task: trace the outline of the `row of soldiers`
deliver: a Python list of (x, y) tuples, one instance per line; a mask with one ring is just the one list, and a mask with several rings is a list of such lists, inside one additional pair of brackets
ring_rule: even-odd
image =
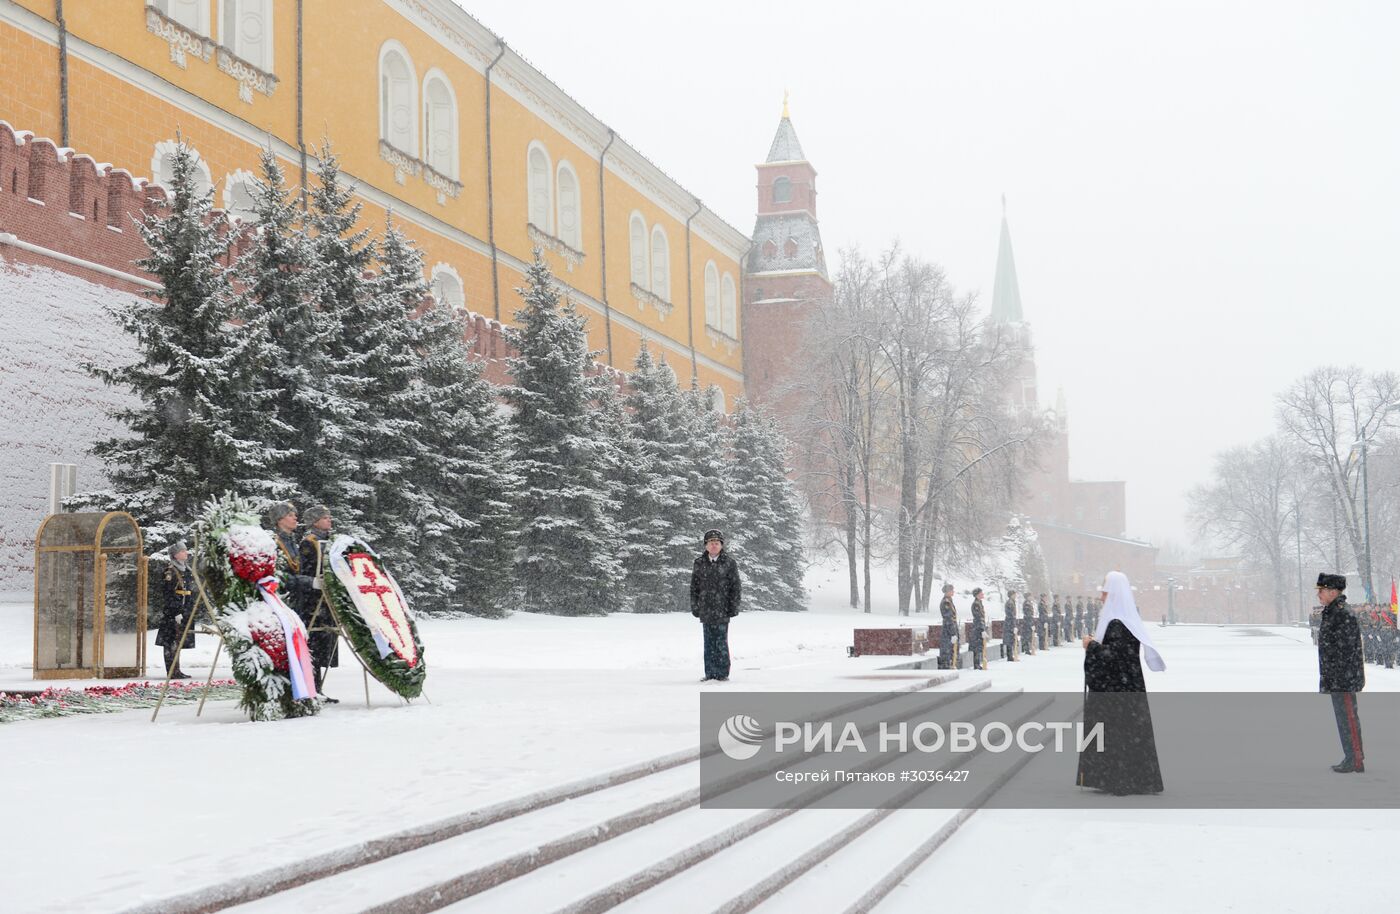
[[(316, 687), (320, 693), (327, 669), (338, 665), (338, 634), (333, 617), (322, 598), (322, 573), (326, 559), (323, 551), (331, 539), (332, 517), (329, 509), (319, 504), (305, 511), (305, 531), (298, 537), (299, 514), (290, 502), (273, 504), (267, 516), (278, 547), (281, 593), (285, 601), (307, 627)], [(157, 633), (157, 645), (162, 647), (168, 675), (175, 679), (189, 679), (178, 667), (178, 650), (194, 648), (195, 628), (185, 623), (195, 607), (195, 591), (187, 544), (181, 539), (168, 548), (169, 561), (162, 580), (162, 616)]]
[[(1030, 654), (1079, 639), (1095, 631), (1101, 606), (1101, 600), (1065, 597), (1063, 605), (1059, 594), (1040, 594), (1036, 603), (1029, 594), (1025, 595), (1018, 608), (1017, 591), (1008, 591), (1004, 609), (1002, 637), (1002, 657), (1012, 662), (1019, 660), (1021, 654)], [(942, 620), (938, 669), (956, 669), (959, 663), (959, 624), (953, 599), (954, 585), (945, 584), (940, 608)], [(972, 650), (973, 669), (987, 670), (986, 646), (991, 634), (983, 602), (984, 591), (981, 587), (973, 589), (972, 618), (967, 646)]]
[(1387, 605), (1362, 605), (1353, 608), (1360, 625), (1365, 661), (1382, 665), (1388, 669), (1395, 668), (1400, 661), (1400, 633), (1397, 629), (1397, 614)]

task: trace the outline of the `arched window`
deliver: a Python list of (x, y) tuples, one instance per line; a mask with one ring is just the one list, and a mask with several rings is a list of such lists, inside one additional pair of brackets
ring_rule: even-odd
[(273, 72), (272, 21), (271, 0), (220, 0), (220, 42), (237, 56), (257, 68), (266, 72)]
[(578, 178), (571, 165), (566, 161), (560, 161), (557, 178), (558, 198), (558, 238), (575, 250), (582, 251), (581, 227)]
[(437, 303), (456, 309), (465, 309), (465, 297), (463, 284), (461, 279), (454, 268), (445, 263), (439, 263), (433, 267), (431, 285), (433, 297)]
[(710, 261), (705, 265), (704, 277), (705, 326), (718, 328), (720, 324), (720, 303), (719, 274), (714, 262)]
[(796, 257), (798, 253), (798, 244), (794, 238), (789, 237), (784, 245), (784, 254), (786, 258), (791, 259)]
[(425, 75), (423, 87), (423, 115), (426, 163), (437, 172), (454, 180), (458, 180), (458, 120), (455, 94), (446, 76), (440, 70), (432, 69)]
[(790, 179), (786, 177), (777, 177), (772, 184), (772, 202), (776, 204), (790, 202), (792, 198), (792, 188)]
[(774, 258), (777, 254), (778, 250), (776, 243), (770, 239), (764, 243), (762, 249), (763, 257), (766, 259)]
[(551, 190), (551, 169), (549, 155), (539, 143), (532, 143), (528, 150), (528, 210), (530, 223), (540, 230), (548, 234), (553, 234)]
[(171, 20), (200, 35), (210, 35), (209, 0), (153, 0), (154, 7)]
[(245, 222), (257, 222), (256, 201), (256, 179), (251, 172), (240, 169), (226, 176), (224, 184), (222, 205), (225, 211), (232, 217)]
[(669, 246), (666, 234), (660, 226), (654, 226), (652, 230), (651, 249), (651, 292), (667, 302), (672, 301), (670, 289)]
[(645, 222), (640, 213), (634, 212), (630, 218), (630, 244), (631, 282), (644, 289), (649, 286), (650, 272), (650, 260), (648, 246), (648, 234)]
[(386, 41), (381, 49), (379, 64), (380, 90), (380, 137), (397, 149), (412, 156), (418, 156), (416, 112), (416, 76), (406, 50), (395, 41)]
[[(165, 187), (173, 196), (174, 188), (174, 169), (173, 164), (177, 145), (177, 141), (167, 140), (156, 144), (151, 166), (151, 173), (154, 179)], [(190, 154), (194, 159), (196, 172), (195, 183), (196, 192), (201, 195), (210, 193), (213, 188), (212, 176), (209, 168), (195, 149), (189, 147)]]
[(732, 338), (737, 338), (737, 292), (735, 283), (731, 275), (727, 272), (723, 275), (721, 297), (721, 331)]

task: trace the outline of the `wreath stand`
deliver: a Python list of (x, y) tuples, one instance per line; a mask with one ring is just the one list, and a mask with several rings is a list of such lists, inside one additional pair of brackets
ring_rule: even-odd
[[(198, 610), (202, 607), (209, 618), (210, 628), (197, 630), (199, 634), (215, 635), (219, 640), (206, 682), (202, 690), (196, 716), (201, 716), (209, 693), (219, 657), (225, 645), (224, 637), (196, 566), (191, 563), (191, 574), (198, 592), (195, 609), (189, 613), (183, 629), (151, 720), (155, 722), (170, 688), (174, 670), (179, 667), (180, 654), (194, 623)], [(343, 639), (349, 652), (361, 666), (365, 679), (366, 708), (371, 707), (369, 687), (370, 675), (366, 666), (352, 647), (337, 614), (323, 593), (312, 618), (312, 625), (308, 626), (308, 631), (334, 631)], [(329, 611), (333, 624), (318, 629), (314, 627), (323, 606)]]

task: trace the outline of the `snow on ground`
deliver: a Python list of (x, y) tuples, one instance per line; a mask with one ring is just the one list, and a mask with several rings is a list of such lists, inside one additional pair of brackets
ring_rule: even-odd
[[(864, 690), (908, 684), (910, 671), (879, 672), (892, 658), (845, 657), (853, 626), (901, 624), (885, 603), (874, 617), (842, 609), (840, 592), (816, 580), (815, 611), (803, 614), (745, 613), (733, 623), (733, 682), (700, 685), (700, 632), (688, 614), (570, 619), (518, 614), (506, 620), (423, 620), (430, 700), (404, 707), (376, 684), (367, 710), (359, 668), (346, 664), (331, 674), (327, 690), (342, 701), (314, 718), (250, 725), (230, 702), (213, 703), (199, 719), (191, 705), (168, 709), (154, 725), (143, 711), (0, 725), (0, 803), (8, 826), (0, 830), (0, 859), (27, 862), (0, 872), (5, 911), (107, 911), (249, 873), (694, 745), (699, 693), (704, 689)], [(1352, 860), (1350, 849), (1400, 847), (1400, 816), (1381, 814), (1311, 812), (984, 811), (887, 901), (882, 910), (926, 909), (930, 897), (956, 911), (1004, 910), (1013, 897), (1034, 898), (1035, 910), (1109, 910), (1128, 897), (1136, 910), (1225, 909), (1241, 911), (1327, 910), (1322, 866)], [(1315, 651), (1303, 629), (1182, 626), (1153, 630), (1170, 670), (1148, 676), (1154, 690), (1315, 690)], [(994, 688), (1078, 691), (1082, 652), (1063, 646), (1013, 665), (996, 662), (988, 673), (964, 673), (964, 682), (990, 677)], [(0, 603), (0, 687), (30, 686), (32, 605)], [(1310, 881), (1296, 894), (1277, 887), (1245, 895), (1242, 885), (1276, 879), (1287, 885), (1305, 870)], [(184, 668), (197, 676), (207, 671), (214, 641), (205, 636)], [(1400, 690), (1400, 672), (1368, 668), (1369, 689)], [(1355, 889), (1370, 876), (1359, 868), (1340, 877)], [(1015, 865), (1002, 855), (1009, 841), (1020, 850)], [(1156, 892), (1111, 893), (1144, 882)]]

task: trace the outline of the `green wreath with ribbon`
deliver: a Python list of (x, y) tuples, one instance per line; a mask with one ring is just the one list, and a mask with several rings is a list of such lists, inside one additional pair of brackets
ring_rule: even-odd
[(326, 560), (322, 567), (323, 590), (351, 646), (371, 676), (401, 697), (409, 699), (421, 696), (426, 675), (423, 645), (407, 599), (372, 548), (358, 537), (339, 535), (326, 548)]

